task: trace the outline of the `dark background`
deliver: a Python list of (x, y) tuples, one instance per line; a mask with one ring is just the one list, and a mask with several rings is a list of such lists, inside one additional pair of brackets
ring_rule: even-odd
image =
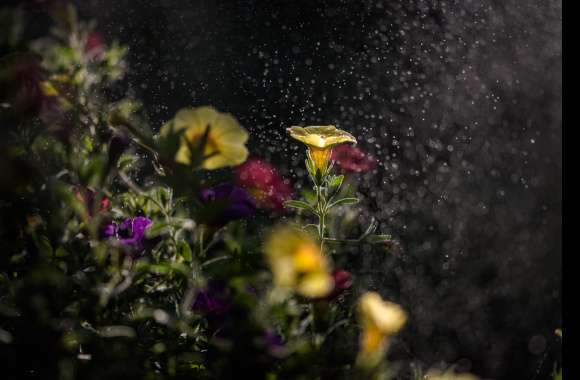
[(561, 128), (562, 122), (561, 1), (503, 0), (420, 1), (222, 0), (96, 0), (79, 3), (83, 16), (96, 19), (106, 41), (118, 40), (129, 46), (130, 66), (129, 86), (144, 103), (154, 129), (182, 107), (209, 104), (235, 115), (251, 133), (250, 151), (279, 165), (284, 174), (299, 186), (302, 180), (303, 152), (285, 136), (285, 127), (296, 124), (333, 123), (359, 137), (359, 146), (375, 155), (380, 163), (376, 171), (360, 176), (360, 191), (367, 207), (361, 222), (373, 215), (381, 221), (381, 230), (399, 237), (405, 252), (397, 256), (363, 247), (351, 254), (357, 289), (378, 289), (382, 295), (403, 304), (412, 318), (392, 355), (397, 359), (418, 361), (427, 367), (442, 361), (491, 379), (547, 379), (561, 348), (553, 330), (561, 326)]

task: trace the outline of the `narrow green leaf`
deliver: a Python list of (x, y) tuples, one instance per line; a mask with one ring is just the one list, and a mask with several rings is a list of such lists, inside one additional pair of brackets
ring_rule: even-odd
[(378, 227), (378, 223), (375, 218), (372, 218), (371, 222), (366, 230), (361, 236), (359, 239), (363, 239), (375, 232), (376, 228)]
[(344, 179), (344, 175), (334, 175), (330, 177), (329, 182), (329, 190), (333, 191), (335, 189), (339, 190), (337, 189), (341, 186)]
[(390, 235), (371, 235), (363, 239), (367, 242), (371, 244), (380, 244), (392, 241), (392, 236)]
[(350, 197), (346, 197), (348, 198), (343, 198), (336, 201), (330, 204), (328, 207), (329, 208), (340, 205), (344, 205), (355, 204), (359, 202), (358, 198)]
[(51, 245), (50, 241), (46, 235), (42, 234), (37, 234), (35, 231), (32, 235), (33, 240), (35, 245), (41, 254), (45, 255), (43, 256), (51, 257), (53, 253), (53, 249)]
[(286, 207), (290, 207), (298, 209), (305, 209), (310, 211), (314, 211), (313, 207), (307, 203), (302, 201), (294, 200), (289, 200), (284, 203)]
[(146, 230), (145, 235), (148, 238), (153, 238), (163, 234), (166, 233), (169, 228), (169, 224), (164, 221), (162, 222), (155, 222), (151, 227)]
[(190, 246), (186, 241), (182, 240), (178, 242), (177, 247), (178, 254), (187, 262), (191, 262), (193, 258), (192, 251)]

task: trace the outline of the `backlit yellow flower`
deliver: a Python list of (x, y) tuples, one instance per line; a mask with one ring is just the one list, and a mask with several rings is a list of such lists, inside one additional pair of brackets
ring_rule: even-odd
[(451, 370), (443, 372), (436, 370), (430, 370), (425, 376), (425, 380), (478, 380), (478, 377), (468, 373), (464, 373), (456, 374)]
[(209, 127), (204, 152), (198, 152), (202, 161), (201, 166), (209, 170), (238, 165), (244, 162), (248, 156), (248, 151), (245, 144), (249, 136), (247, 131), (242, 127), (232, 115), (220, 112), (209, 106), (194, 108), (189, 108), (178, 111), (174, 118), (163, 126), (160, 131), (161, 137), (184, 130), (181, 143), (175, 157), (176, 162), (187, 164), (192, 164), (192, 156), (191, 147), (197, 147)]
[(379, 294), (375, 292), (367, 292), (360, 297), (358, 304), (358, 313), (360, 322), (362, 326), (360, 347), (359, 360), (367, 362), (375, 362), (381, 359), (386, 351), (389, 342), (389, 338), (395, 334), (403, 327), (407, 320), (407, 316), (404, 310), (398, 304), (383, 300)]
[(350, 142), (356, 144), (356, 139), (348, 132), (338, 129), (331, 124), (326, 126), (312, 126), (302, 127), (294, 126), (287, 129), (291, 137), (302, 142), (308, 146), (310, 156), (315, 165), (315, 168), (320, 170), (323, 174), (325, 172), (332, 153), (332, 147), (339, 144)]
[(265, 254), (273, 274), (275, 286), (294, 289), (298, 293), (306, 297), (315, 298), (327, 296), (332, 290), (334, 285), (332, 278), (329, 273), (327, 260), (322, 254), (318, 245), (309, 235), (299, 230), (285, 226), (274, 229), (267, 238), (264, 248)]

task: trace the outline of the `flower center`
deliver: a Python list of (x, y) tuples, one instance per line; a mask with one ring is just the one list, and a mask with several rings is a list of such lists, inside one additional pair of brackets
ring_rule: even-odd
[[(215, 155), (220, 152), (219, 146), (216, 141), (210, 130), (206, 138), (205, 145), (203, 151), (203, 159), (206, 159)], [(186, 138), (192, 148), (199, 147), (197, 146), (201, 143), (201, 139), (205, 136), (205, 131), (201, 133), (197, 131), (189, 131), (186, 134)]]
[(315, 168), (320, 170), (321, 174), (325, 172), (332, 153), (332, 147), (322, 148), (318, 148), (313, 146), (309, 146), (310, 155), (315, 165)]

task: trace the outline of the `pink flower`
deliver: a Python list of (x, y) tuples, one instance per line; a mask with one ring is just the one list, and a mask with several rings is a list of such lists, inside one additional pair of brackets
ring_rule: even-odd
[(352, 274), (345, 270), (341, 269), (333, 270), (332, 276), (334, 285), (332, 292), (325, 298), (331, 300), (335, 299), (347, 290), (351, 288), (353, 283), (352, 278)]
[(104, 42), (102, 36), (99, 32), (91, 32), (88, 36), (85, 45), (85, 52), (91, 56), (96, 57), (101, 56), (104, 51)]
[[(104, 195), (97, 192), (97, 191), (79, 186), (77, 186), (74, 193), (76, 198), (86, 207), (89, 214), (89, 217), (93, 217), (95, 211), (100, 214), (104, 214), (108, 212), (110, 208), (110, 202), (108, 198)], [(98, 196), (100, 196), (100, 202), (98, 205), (96, 204)]]
[(333, 149), (331, 158), (335, 161), (338, 166), (343, 172), (352, 173), (368, 172), (376, 167), (377, 163), (376, 159), (371, 155), (366, 153), (361, 149), (355, 146), (344, 144), (338, 146)]
[(279, 174), (275, 167), (265, 161), (258, 159), (250, 159), (236, 169), (235, 175), (237, 184), (242, 187), (247, 189), (248, 191), (256, 201), (260, 207), (279, 212), (284, 211), (284, 202), (291, 197), (292, 193), (290, 186)]

